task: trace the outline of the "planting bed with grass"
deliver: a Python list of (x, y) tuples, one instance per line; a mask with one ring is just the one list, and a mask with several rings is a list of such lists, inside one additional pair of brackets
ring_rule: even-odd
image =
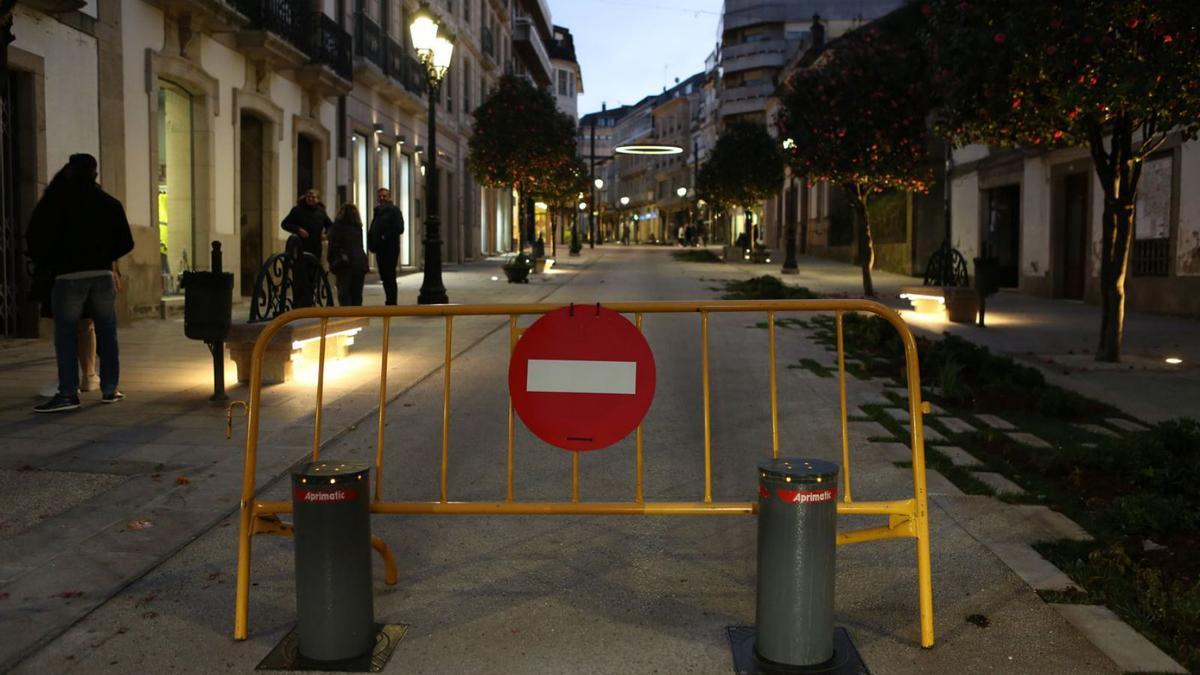
[[(1004, 497), (1008, 500), (1048, 505), (1072, 518), (1095, 536), (1095, 542), (1046, 542), (1037, 549), (1085, 590), (1072, 601), (1103, 603), (1195, 673), (1200, 671), (1200, 423), (1185, 418), (1130, 432), (1106, 421), (1136, 422), (1113, 407), (1047, 383), (1040, 371), (949, 334), (938, 340), (917, 338), (924, 397), (977, 429), (957, 434), (935, 416), (925, 416), (926, 425), (978, 458), (988, 470), (1003, 474), (1027, 490), (1025, 495)], [(842, 323), (847, 355), (862, 363), (855, 375), (901, 380), (904, 368), (903, 346), (894, 328), (880, 317), (846, 314)], [(991, 492), (967, 470), (954, 465), (932, 444), (927, 445), (927, 463), (969, 493)], [(998, 415), (1022, 432), (1029, 432), (1052, 446), (1039, 448), (1016, 440), (1006, 432), (990, 428), (978, 415)], [(813, 320), (816, 339), (832, 349), (836, 336), (833, 318), (821, 315)], [(864, 406), (864, 412), (907, 442), (901, 427), (876, 406)], [(896, 405), (908, 408), (902, 390), (890, 389), (886, 394)], [(826, 376), (828, 369), (816, 363), (799, 365)]]

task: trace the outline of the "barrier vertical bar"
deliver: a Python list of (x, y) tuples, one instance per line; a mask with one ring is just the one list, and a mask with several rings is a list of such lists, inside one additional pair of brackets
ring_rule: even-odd
[[(508, 399), (507, 422), (507, 488), (506, 501), (512, 502), (514, 495), (513, 485), (514, 479), (514, 443), (515, 439), (514, 410), (511, 395), (509, 391)], [(517, 338), (516, 324), (518, 315), (510, 315), (509, 323), (510, 333), (510, 358), (515, 346)]]
[(928, 648), (933, 646), (934, 640), (929, 522), (928, 517), (924, 437), (919, 364), (916, 344), (911, 332), (904, 323), (897, 326), (905, 345), (913, 459), (912, 463), (915, 509), (914, 517), (917, 543), (918, 593), (922, 646)]
[(328, 318), (322, 318), (321, 323), (316, 400), (316, 407), (314, 423), (313, 454), (312, 454), (314, 462), (319, 460), (320, 450), (320, 443), (322, 423), (323, 391), (327, 337)]
[(704, 413), (704, 449), (705, 471), (705, 482), (704, 503), (712, 503), (711, 476), (712, 472), (711, 465), (711, 428), (710, 395), (708, 333), (709, 316), (707, 311), (701, 310), (702, 334), (702, 370)]
[[(640, 504), (644, 502), (644, 486), (643, 423), (639, 422), (636, 431), (636, 477), (635, 502)], [(642, 312), (635, 315), (635, 324), (638, 331), (642, 333), (643, 316)]]
[(445, 318), (445, 333), (444, 337), (445, 345), (442, 432), (442, 444), (440, 482), (440, 500), (443, 504), (448, 501), (448, 443), (450, 407), (451, 372), (452, 350), (453, 315), (447, 314)]
[(375, 472), (374, 501), (379, 501), (381, 497), (381, 490), (385, 429), (385, 421), (387, 382), (387, 371), (389, 355), (390, 327), (390, 317), (383, 317), (383, 338), (381, 356), (381, 369), (378, 402), (379, 409), (377, 433), (377, 449), (375, 461)]
[(579, 473), (580, 459), (579, 452), (572, 452), (572, 484), (571, 499), (572, 503), (578, 503), (579, 499), (579, 485), (580, 487)]
[(777, 387), (775, 319), (775, 311), (768, 311), (769, 353), (771, 422), (772, 430), (772, 458), (779, 458), (779, 433)]
[(836, 310), (836, 324), (838, 359), (840, 416), (842, 439), (842, 456), (843, 462), (842, 469), (844, 489), (843, 502), (852, 502), (851, 489), (851, 474), (849, 448), (845, 361), (844, 356), (843, 321), (843, 310)]

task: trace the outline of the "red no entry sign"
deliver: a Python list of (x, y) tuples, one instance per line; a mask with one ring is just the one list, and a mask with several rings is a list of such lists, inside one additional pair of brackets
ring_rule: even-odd
[(655, 363), (649, 345), (634, 325), (618, 313), (595, 305), (567, 307), (544, 314), (522, 334), (511, 357), (509, 372), (509, 388), (514, 408), (527, 427), (541, 439), (559, 448), (578, 451), (599, 449), (620, 441), (638, 426), (652, 402), (656, 380)]

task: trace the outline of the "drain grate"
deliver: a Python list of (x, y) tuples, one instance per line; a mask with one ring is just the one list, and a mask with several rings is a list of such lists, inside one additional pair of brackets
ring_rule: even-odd
[(285, 636), (257, 666), (255, 670), (272, 671), (319, 671), (376, 673), (381, 672), (409, 628), (407, 624), (377, 624), (376, 642), (372, 651), (359, 657), (340, 661), (316, 661), (302, 656), (299, 651), (298, 631), (294, 629)]
[(759, 660), (754, 651), (756, 629), (752, 626), (728, 626), (726, 630), (732, 653), (734, 670), (737, 675), (773, 675), (796, 674), (849, 675), (871, 675), (863, 662), (848, 633), (844, 628), (836, 628), (834, 632), (834, 657), (828, 662), (812, 666), (787, 666), (780, 664), (765, 664)]

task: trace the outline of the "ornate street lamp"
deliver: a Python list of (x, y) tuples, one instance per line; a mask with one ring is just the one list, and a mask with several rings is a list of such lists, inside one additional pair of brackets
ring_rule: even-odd
[(423, 282), (418, 295), (418, 304), (445, 304), (449, 302), (447, 293), (442, 280), (442, 241), (440, 236), (439, 195), (436, 137), (436, 98), (438, 90), (451, 62), (455, 38), (451, 35), (440, 34), (438, 18), (430, 11), (427, 3), (423, 1), (409, 24), (411, 40), (419, 60), (425, 67), (429, 104), (427, 126), (428, 146), (425, 194), (426, 213), (423, 242), (424, 248)]

